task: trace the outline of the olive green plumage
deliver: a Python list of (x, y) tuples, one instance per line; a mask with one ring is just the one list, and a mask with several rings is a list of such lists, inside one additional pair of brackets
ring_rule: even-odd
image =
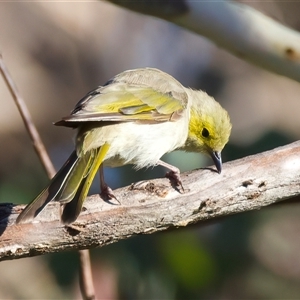
[(77, 128), (76, 147), (70, 157), (50, 183), (23, 211), (17, 219), (18, 223), (31, 221), (52, 199), (64, 205), (62, 216), (62, 222), (66, 224), (74, 222), (80, 213), (84, 201), (96, 172), (100, 167), (101, 190), (107, 197), (114, 198), (112, 191), (104, 182), (103, 166), (114, 167), (132, 163), (136, 169), (158, 165), (163, 165), (171, 170), (169, 175), (175, 179), (178, 185), (181, 185), (178, 169), (160, 160), (163, 155), (176, 149), (181, 149), (186, 151), (206, 153), (211, 156), (219, 172), (221, 172), (221, 151), (228, 141), (231, 130), (231, 123), (227, 112), (212, 97), (208, 96), (205, 92), (186, 88), (171, 76), (157, 69), (149, 68), (143, 68), (123, 72), (111, 79), (104, 85), (92, 91), (79, 101), (70, 115), (57, 122), (56, 125)]

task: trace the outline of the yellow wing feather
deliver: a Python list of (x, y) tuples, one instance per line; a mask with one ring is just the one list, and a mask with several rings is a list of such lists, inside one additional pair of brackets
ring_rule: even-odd
[(78, 127), (81, 122), (93, 122), (97, 121), (118, 122), (139, 121), (152, 123), (153, 122), (161, 122), (177, 120), (181, 116), (181, 112), (186, 108), (187, 100), (187, 95), (182, 85), (173, 78), (173, 83), (167, 86), (165, 76), (168, 74), (161, 72), (158, 77), (156, 69), (152, 69), (156, 76), (155, 80), (159, 83), (154, 87), (151, 86), (151, 82), (148, 84), (144, 83), (142, 76), (138, 80), (143, 81), (143, 84), (138, 84), (137, 79), (131, 77), (125, 71), (122, 78), (117, 77), (106, 85), (91, 92), (77, 104), (71, 115), (54, 124), (63, 126)]

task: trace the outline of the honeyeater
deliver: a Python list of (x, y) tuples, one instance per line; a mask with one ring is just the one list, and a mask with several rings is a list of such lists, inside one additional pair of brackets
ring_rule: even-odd
[(77, 128), (77, 132), (74, 151), (46, 188), (29, 204), (25, 208), (17, 218), (17, 223), (30, 222), (52, 200), (59, 201), (63, 206), (61, 219), (64, 224), (72, 223), (77, 219), (94, 177), (99, 168), (101, 191), (106, 197), (114, 198), (113, 192), (104, 181), (103, 166), (114, 167), (132, 164), (137, 169), (159, 165), (166, 167), (171, 171), (167, 175), (173, 178), (178, 186), (182, 186), (179, 169), (160, 160), (163, 155), (176, 149), (207, 154), (211, 157), (219, 173), (222, 167), (221, 152), (229, 138), (231, 130), (231, 123), (228, 113), (211, 97), (201, 90), (195, 90), (185, 87), (170, 75), (160, 70), (152, 68), (141, 68), (122, 72), (111, 79), (105, 84), (88, 93), (84, 98), (79, 101), (69, 116), (65, 117), (54, 125)]

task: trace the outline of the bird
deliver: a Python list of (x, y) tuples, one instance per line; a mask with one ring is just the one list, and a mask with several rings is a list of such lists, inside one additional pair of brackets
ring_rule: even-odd
[(73, 223), (78, 217), (94, 177), (99, 169), (101, 194), (110, 199), (116, 198), (112, 190), (106, 183), (104, 177), (103, 166), (116, 167), (131, 164), (137, 169), (153, 167), (159, 165), (163, 166), (170, 170), (166, 176), (174, 180), (175, 185), (183, 188), (179, 169), (161, 160), (162, 156), (177, 149), (189, 152), (204, 153), (211, 157), (219, 174), (222, 169), (221, 151), (228, 142), (232, 127), (228, 112), (212, 97), (202, 90), (197, 90), (185, 87), (172, 76), (158, 69), (149, 67), (124, 71), (90, 92), (78, 102), (71, 113), (54, 124), (58, 126), (64, 126), (77, 129), (75, 141), (75, 149), (62, 167), (52, 179), (47, 187), (30, 203), (25, 207), (16, 220), (17, 224), (31, 222), (46, 206), (51, 201), (58, 201), (63, 207), (61, 215), (61, 222), (66, 225)]

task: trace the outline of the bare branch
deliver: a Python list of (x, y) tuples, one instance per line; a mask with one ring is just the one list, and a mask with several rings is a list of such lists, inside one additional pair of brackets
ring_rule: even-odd
[(11, 77), (4, 63), (2, 56), (0, 54), (0, 71), (9, 90), (13, 98), (21, 116), (23, 120), (24, 124), (33, 144), (33, 146), (47, 174), (49, 178), (52, 178), (56, 172), (52, 163), (48, 155), (43, 143), (37, 130), (33, 122), (30, 114), (25, 102), (19, 93), (16, 86)]
[(80, 289), (84, 300), (92, 300), (96, 299), (95, 294), (95, 288), (94, 290), (92, 271), (91, 264), (90, 253), (88, 249), (83, 249), (85, 250), (79, 250), (80, 262), (80, 274), (79, 278), (80, 282)]
[(232, 1), (197, 1), (189, 0), (167, 1), (145, 0), (134, 1), (112, 0), (108, 1), (141, 13), (151, 15), (167, 20), (208, 38), (213, 42), (239, 57), (265, 69), (284, 76), (300, 81), (300, 33), (285, 26), (254, 9), (244, 4)]
[[(47, 152), (38, 132), (33, 122), (29, 111), (27, 107), (25, 102), (19, 93), (16, 86), (9, 73), (6, 67), (3, 59), (0, 54), (0, 71), (9, 90), (18, 108), (20, 114), (23, 120), (25, 126), (33, 144), (33, 146), (49, 178), (53, 178), (56, 172), (54, 167)], [(80, 262), (80, 285), (82, 294), (84, 299), (95, 299), (95, 295), (92, 277), (92, 272), (91, 268), (89, 250), (79, 250)]]
[(81, 249), (107, 245), (137, 234), (148, 234), (164, 230), (173, 227), (179, 227), (210, 219), (261, 208), (286, 199), (300, 195), (300, 141), (291, 144), (269, 151), (224, 164), (224, 172), (220, 175), (209, 169), (204, 169), (183, 174), (182, 179), (186, 191), (183, 195), (173, 189), (167, 179), (158, 179), (143, 183), (136, 184), (134, 188), (124, 188), (116, 190), (115, 194), (123, 205), (105, 202), (97, 195), (90, 196), (85, 203), (85, 209), (74, 224), (68, 227), (63, 226), (59, 220), (59, 203), (51, 203), (36, 219), (34, 223), (15, 225), (15, 220), (21, 209), (21, 206), (2, 205), (0, 212), (0, 226), (2, 234), (0, 240), (0, 260), (14, 259), (18, 258), (68, 250)]

